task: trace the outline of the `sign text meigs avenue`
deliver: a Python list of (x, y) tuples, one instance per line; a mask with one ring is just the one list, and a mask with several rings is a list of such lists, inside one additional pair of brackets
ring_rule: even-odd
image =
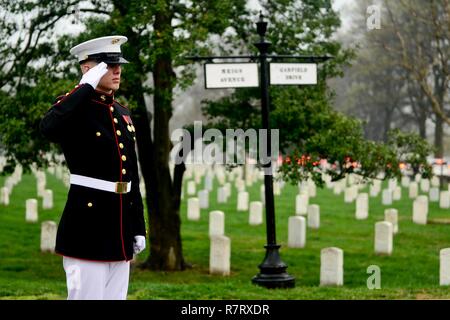
[(207, 89), (220, 88), (232, 88), (255, 87), (259, 87), (258, 76), (258, 67), (257, 63), (210, 63), (205, 65), (205, 86)]
[[(202, 60), (210, 61), (205, 66), (205, 87), (209, 89), (216, 88), (227, 88), (260, 87), (262, 126), (268, 133), (267, 141), (271, 141), (269, 121), (270, 109), (269, 85), (317, 85), (317, 62), (324, 62), (332, 57), (325, 56), (268, 55), (271, 43), (265, 40), (265, 36), (267, 29), (267, 25), (261, 12), (257, 27), (257, 32), (260, 37), (258, 42), (254, 43), (259, 51), (258, 55), (191, 57), (187, 58), (195, 61)], [(291, 288), (295, 286), (295, 278), (286, 272), (287, 266), (281, 259), (279, 255), (280, 245), (276, 244), (275, 212), (273, 188), (273, 178), (271, 161), (267, 163), (259, 163), (265, 172), (264, 176), (266, 219), (266, 231), (267, 241), (265, 258), (259, 266), (260, 273), (253, 277), (252, 283), (269, 288)], [(248, 59), (249, 63), (214, 63), (214, 60), (228, 60), (230, 59)], [(270, 142), (267, 147), (267, 154), (271, 155), (271, 147)], [(288, 61), (280, 64), (280, 61)]]

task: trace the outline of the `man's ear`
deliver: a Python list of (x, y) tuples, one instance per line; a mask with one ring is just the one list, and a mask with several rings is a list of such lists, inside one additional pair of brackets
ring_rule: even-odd
[(82, 73), (83, 74), (84, 74), (90, 70), (90, 69), (96, 65), (96, 63), (91, 61), (87, 61), (80, 65), (80, 66)]
[(85, 63), (81, 65), (80, 66), (82, 73), (83, 74), (84, 74), (89, 71), (89, 69), (92, 67), (87, 63)]

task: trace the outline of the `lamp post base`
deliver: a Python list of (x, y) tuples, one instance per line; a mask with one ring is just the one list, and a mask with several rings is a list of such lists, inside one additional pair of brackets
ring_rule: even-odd
[(258, 285), (268, 288), (291, 288), (295, 287), (295, 278), (286, 272), (287, 266), (280, 258), (278, 250), (281, 247), (278, 245), (266, 245), (266, 255), (264, 260), (259, 266), (261, 272), (252, 278), (252, 283)]

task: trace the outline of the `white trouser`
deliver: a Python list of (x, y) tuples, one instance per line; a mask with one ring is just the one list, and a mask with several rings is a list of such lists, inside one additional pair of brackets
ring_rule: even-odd
[(129, 280), (130, 262), (123, 261), (113, 262), (97, 262), (84, 260), (63, 256), (63, 266), (66, 273), (68, 296), (67, 300), (126, 300)]

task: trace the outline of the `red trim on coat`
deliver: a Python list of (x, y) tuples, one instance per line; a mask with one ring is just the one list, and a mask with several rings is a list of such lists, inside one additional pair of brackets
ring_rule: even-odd
[(83, 84), (79, 85), (80, 84), (76, 85), (74, 89), (72, 89), (69, 93), (64, 95), (64, 96), (55, 103), (54, 104), (54, 105), (58, 105), (66, 98), (74, 92), (80, 88), (86, 85), (89, 85), (87, 84)]
[(108, 108), (112, 106), (114, 102), (113, 100), (112, 104), (107, 104), (103, 102), (96, 100), (92, 98), (91, 101), (97, 103), (108, 107)]
[(125, 106), (121, 104), (116, 100), (113, 100), (113, 102), (115, 102), (122, 107), (128, 110), (129, 109)]
[[(109, 108), (109, 113), (111, 120), (112, 125), (117, 148), (119, 157), (120, 165), (120, 175), (119, 182), (122, 182), (122, 162), (120, 149), (117, 136), (115, 124), (113, 120), (112, 112)], [(123, 234), (123, 211), (122, 198), (122, 194), (119, 194), (120, 204), (120, 230), (122, 246), (122, 252), (125, 258), (126, 260), (127, 258), (124, 245)], [(110, 108), (112, 105), (111, 103)]]

